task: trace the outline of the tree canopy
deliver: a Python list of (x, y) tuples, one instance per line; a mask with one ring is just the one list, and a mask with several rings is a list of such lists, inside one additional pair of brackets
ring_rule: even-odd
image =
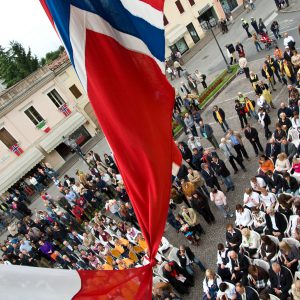
[(53, 61), (59, 57), (62, 52), (64, 52), (64, 47), (62, 46), (60, 46), (57, 50), (46, 53), (45, 57), (41, 58), (40, 63), (43, 67), (43, 65), (51, 63)]
[(37, 56), (33, 55), (30, 48), (26, 51), (24, 47), (19, 42), (15, 41), (11, 41), (9, 47), (6, 49), (0, 46), (0, 77), (5, 85), (9, 87), (13, 85), (19, 81), (23, 79), (33, 72), (38, 69), (40, 65)]

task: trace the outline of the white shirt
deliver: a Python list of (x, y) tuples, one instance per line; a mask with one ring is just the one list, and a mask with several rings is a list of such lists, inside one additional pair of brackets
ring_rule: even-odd
[(35, 177), (31, 177), (33, 178), (30, 178), (30, 183), (35, 186), (36, 185), (38, 184), (37, 179), (36, 181)]
[(247, 204), (247, 207), (251, 208), (257, 206), (259, 203), (259, 194), (253, 191), (250, 195), (246, 194), (245, 192), (243, 201), (246, 206)]
[(241, 212), (236, 211), (236, 220), (235, 222), (237, 226), (242, 225), (240, 226), (246, 227), (251, 221), (251, 214), (249, 209), (245, 208), (244, 207), (244, 211), (240, 213)]
[(226, 295), (228, 299), (231, 299), (236, 295), (235, 288), (234, 286), (230, 286), (224, 291), (226, 292), (222, 292), (219, 290), (217, 294), (217, 297), (220, 298), (224, 295)]
[(265, 196), (261, 194), (260, 197), (261, 202), (263, 203), (266, 208), (270, 207), (271, 206), (276, 202), (276, 199), (274, 195), (275, 194), (269, 193), (266, 195)]
[(202, 147), (201, 142), (200, 143), (200, 138), (198, 137), (194, 137), (194, 141), (193, 142), (190, 138), (188, 141), (188, 146), (191, 151), (195, 148), (197, 148), (199, 151)]
[(284, 38), (283, 43), (285, 47), (286, 47), (290, 46), (287, 44), (291, 41), (294, 41), (294, 38), (291, 36), (287, 36), (289, 37)]
[(221, 259), (228, 258), (228, 255), (230, 251), (226, 251), (229, 249), (227, 248), (225, 248), (224, 251), (217, 251), (217, 264), (219, 265), (223, 264), (223, 260)]
[(270, 218), (272, 223), (272, 227), (274, 230), (278, 230), (278, 227), (276, 226), (275, 215), (271, 216), (270, 214)]
[(294, 129), (298, 129), (300, 126), (300, 119), (299, 118), (295, 119), (294, 117), (290, 119), (292, 124), (292, 126)]
[(261, 95), (257, 100), (257, 104), (259, 107), (263, 107), (263, 106), (266, 101), (263, 95)]
[(259, 177), (256, 177), (256, 181), (258, 182), (254, 183), (251, 181), (250, 180), (250, 184), (252, 188), (252, 189), (257, 190), (258, 186), (259, 187), (261, 188), (266, 186), (266, 184), (263, 178)]
[(108, 185), (111, 185), (111, 177), (106, 173), (104, 173), (102, 177), (101, 175), (101, 179)]

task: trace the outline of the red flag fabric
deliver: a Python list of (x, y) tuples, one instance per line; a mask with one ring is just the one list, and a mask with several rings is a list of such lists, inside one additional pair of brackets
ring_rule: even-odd
[[(113, 152), (147, 244), (151, 265), (131, 270), (117, 271), (87, 271), (88, 281), (94, 285), (93, 299), (118, 299), (114, 294), (116, 289), (130, 296), (118, 295), (120, 299), (151, 299), (152, 266), (164, 230), (170, 195), (172, 165), (178, 168), (181, 163), (181, 156), (173, 141), (171, 124), (174, 101), (174, 91), (164, 75), (164, 55), (163, 0), (64, 0), (40, 0), (47, 14), (62, 40), (79, 77), (87, 92), (100, 124)], [(112, 278), (104, 281), (103, 278)]]

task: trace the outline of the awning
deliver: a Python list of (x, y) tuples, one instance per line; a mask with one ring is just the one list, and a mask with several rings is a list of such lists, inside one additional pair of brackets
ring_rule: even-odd
[(210, 4), (206, 4), (202, 9), (198, 11), (199, 16), (201, 16), (203, 14), (213, 6)]
[(40, 145), (48, 154), (60, 144), (63, 142), (63, 136), (67, 137), (68, 136), (85, 123), (86, 121), (85, 117), (80, 113), (76, 112), (66, 119), (64, 119), (62, 123), (53, 128), (47, 135), (40, 143)]
[(21, 178), (35, 166), (45, 157), (37, 148), (30, 148), (25, 150), (23, 154), (17, 158), (0, 173), (0, 195), (7, 191), (7, 190)]
[(182, 25), (178, 24), (171, 30), (167, 33), (166, 31), (166, 38), (167, 42), (169, 45), (173, 45), (175, 43), (181, 38), (182, 38), (187, 31), (187, 28)]

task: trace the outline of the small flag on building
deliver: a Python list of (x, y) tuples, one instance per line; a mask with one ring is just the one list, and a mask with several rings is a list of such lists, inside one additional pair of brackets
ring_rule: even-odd
[(48, 133), (51, 129), (47, 124), (45, 120), (44, 120), (40, 122), (36, 127), (41, 130), (42, 130), (46, 133)]
[(19, 143), (14, 144), (14, 145), (10, 147), (10, 150), (18, 156), (19, 156), (24, 152), (22, 148), (17, 144)]
[(70, 115), (72, 112), (69, 108), (67, 104), (65, 102), (63, 105), (59, 107), (59, 109), (66, 117)]

